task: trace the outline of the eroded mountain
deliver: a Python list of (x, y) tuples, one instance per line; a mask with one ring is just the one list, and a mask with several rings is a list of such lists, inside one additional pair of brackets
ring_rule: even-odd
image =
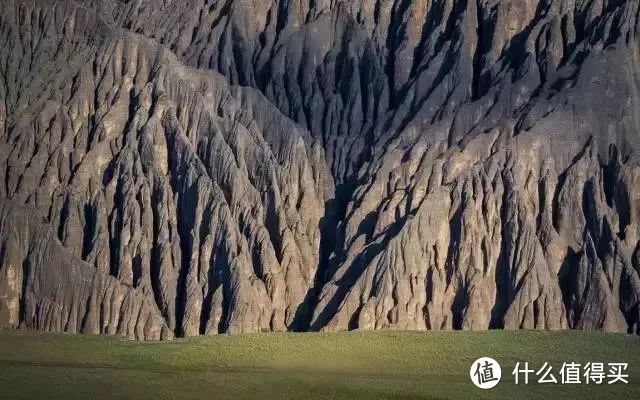
[(352, 0), (210, 0), (54, 1), (0, 0), (0, 281), (0, 326), (71, 332), (118, 334), (140, 339), (263, 331), (374, 329), (594, 329), (640, 333), (640, 113), (639, 4), (623, 0)]

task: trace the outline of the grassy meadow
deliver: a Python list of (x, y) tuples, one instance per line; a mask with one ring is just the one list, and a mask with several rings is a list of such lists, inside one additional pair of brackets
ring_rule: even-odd
[[(234, 400), (253, 399), (394, 399), (398, 400), (419, 399), (597, 399), (640, 400), (640, 337), (579, 332), (515, 332), (495, 331), (478, 333), (462, 332), (435, 333), (383, 332), (372, 333), (356, 332), (332, 334), (260, 334), (187, 339), (164, 343), (134, 342), (116, 338), (45, 334), (21, 331), (0, 331), (0, 399), (230, 399)], [(630, 383), (626, 385), (540, 385), (532, 375), (529, 386), (515, 385), (511, 372), (517, 361), (527, 361), (536, 369), (550, 361), (558, 378), (562, 362), (629, 362)], [(478, 390), (469, 380), (469, 369), (473, 361), (482, 356), (492, 357), (501, 364), (503, 377), (496, 389)]]

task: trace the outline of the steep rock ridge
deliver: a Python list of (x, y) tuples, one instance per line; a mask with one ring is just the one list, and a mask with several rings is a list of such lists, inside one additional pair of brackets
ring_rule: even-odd
[[(331, 330), (354, 329), (486, 329), (491, 328), (562, 329), (566, 327), (620, 331), (637, 330), (638, 292), (640, 280), (631, 256), (637, 251), (637, 241), (619, 232), (637, 232), (637, 222), (625, 226), (615, 212), (616, 204), (607, 200), (603, 175), (606, 168), (599, 164), (591, 145), (583, 157), (565, 173), (559, 174), (545, 155), (552, 151), (541, 139), (524, 134), (504, 149), (479, 161), (472, 159), (491, 147), (493, 138), (481, 137), (466, 154), (472, 169), (451, 181), (447, 180), (447, 168), (452, 165), (451, 159), (438, 162), (414, 183), (402, 186), (402, 172), (395, 170), (387, 175), (393, 180), (384, 186), (395, 189), (370, 216), (365, 227), (361, 224), (345, 242), (348, 247), (331, 282), (324, 288), (312, 327)], [(628, 177), (636, 175), (639, 167), (616, 164), (619, 172)], [(617, 182), (616, 192), (629, 193), (628, 178)], [(370, 189), (366, 196), (381, 196)], [(621, 204), (631, 200), (627, 194)]]
[[(634, 152), (637, 133), (635, 91), (624, 86), (637, 80), (635, 52), (638, 13), (636, 2), (515, 1), (511, 2), (472, 1), (282, 2), (195, 2), (189, 6), (202, 11), (176, 16), (173, 4), (147, 8), (149, 1), (139, 1), (111, 11), (124, 26), (166, 43), (188, 64), (219, 70), (231, 80), (260, 88), (282, 111), (308, 127), (316, 137), (322, 137), (337, 181), (347, 183), (338, 193), (339, 204), (348, 201), (353, 184), (357, 187), (337, 235), (338, 241), (332, 269), (339, 270), (333, 280), (342, 282), (336, 296), (330, 283), (323, 294), (328, 308), (321, 302), (314, 327), (320, 330), (337, 307), (344, 307), (341, 291), (351, 290), (352, 281), (343, 277), (341, 269), (357, 275), (372, 261), (362, 254), (365, 248), (384, 247), (404, 222), (406, 211), (397, 211), (398, 203), (410, 211), (426, 188), (417, 182), (409, 189), (419, 194), (411, 200), (402, 199), (396, 186), (393, 200), (377, 195), (386, 186), (398, 184), (377, 171), (386, 159), (397, 159), (388, 148), (399, 147), (403, 157), (413, 157), (416, 136), (428, 136), (425, 146), (450, 149), (430, 158), (454, 165), (446, 152), (497, 126), (507, 117), (513, 126), (498, 130), (500, 143), (537, 125), (560, 131), (558, 124), (583, 119), (591, 124), (568, 126), (559, 143), (560, 152), (554, 146), (548, 161), (560, 174), (592, 135), (599, 154), (606, 160), (610, 143), (619, 146), (625, 157)], [(522, 301), (511, 293), (508, 300), (492, 294), (493, 276), (490, 281), (451, 289), (459, 301), (448, 309), (464, 308), (467, 315), (506, 313), (510, 303)], [(528, 251), (530, 268), (541, 263), (541, 246), (557, 240), (555, 229), (535, 230), (534, 213), (515, 224), (501, 224), (501, 232), (531, 238), (523, 249), (504, 249), (501, 236), (493, 235), (494, 245), (503, 252)], [(540, 321), (534, 326), (564, 328), (565, 303), (540, 312), (534, 302), (527, 313), (553, 314), (554, 323)], [(544, 282), (553, 294), (550, 301), (559, 303), (557, 276), (564, 259), (556, 253)], [(626, 99), (603, 111), (597, 104), (604, 91), (606, 97)], [(338, 323), (338, 329), (354, 328), (358, 307), (348, 311), (350, 323)], [(582, 236), (581, 225), (570, 219), (565, 234)], [(561, 214), (574, 204), (552, 206), (551, 215)], [(389, 227), (392, 232), (373, 243), (370, 238)], [(490, 262), (497, 264), (516, 261), (513, 255)], [(562, 101), (590, 111), (574, 113)], [(467, 260), (451, 256), (448, 263), (459, 263)], [(479, 295), (477, 300), (462, 292), (471, 290)], [(450, 320), (448, 326), (460, 327), (468, 325)], [(450, 210), (449, 219), (466, 214)], [(623, 117), (620, 125), (610, 124), (618, 115)], [(412, 166), (407, 180), (421, 167)], [(320, 115), (325, 122), (320, 125), (312, 121)], [(498, 210), (519, 208), (498, 204)], [(506, 322), (497, 320), (492, 326), (503, 326)], [(618, 317), (618, 330), (626, 327)], [(191, 18), (188, 30), (181, 24)], [(571, 97), (563, 95), (575, 86)], [(473, 246), (477, 237), (463, 246)], [(551, 133), (540, 128), (542, 137)], [(617, 57), (626, 63), (612, 62)], [(626, 252), (634, 251), (632, 242)]]
[(373, 128), (389, 106), (389, 95), (382, 63), (384, 57), (364, 29), (353, 20), (352, 7), (348, 2), (268, 1), (210, 1), (160, 2), (153, 0), (106, 5), (94, 1), (86, 2), (100, 9), (118, 25), (164, 43), (186, 64), (196, 67), (218, 70), (232, 83), (258, 88), (283, 112), (310, 130), (324, 145), (330, 165), (340, 182), (355, 173), (355, 167), (366, 154)]
[[(488, 97), (446, 113), (427, 123), (419, 120), (431, 110), (422, 108), (400, 133), (379, 151), (380, 156), (366, 171), (367, 180), (348, 209), (342, 238), (343, 252), (338, 247), (336, 275), (323, 291), (313, 326), (326, 329), (377, 328), (485, 329), (493, 327), (558, 329), (568, 327), (638, 332), (638, 265), (632, 262), (638, 243), (636, 233), (637, 196), (628, 179), (637, 171), (637, 46), (637, 4), (622, 2), (591, 29), (603, 36), (584, 39), (558, 70), (547, 77), (533, 53), (528, 55), (530, 65), (516, 81), (502, 79), (497, 73)], [(428, 200), (444, 186), (446, 192), (433, 203)], [(489, 103), (484, 116), (478, 112), (483, 105)], [(604, 52), (602, 40), (611, 44)], [(612, 171), (628, 178), (617, 178)]]
[[(26, 204), (49, 223), (67, 252), (84, 261), (77, 268), (91, 266), (99, 276), (112, 277), (138, 294), (162, 316), (171, 334), (188, 335), (294, 329), (296, 318), (309, 311), (300, 306), (313, 285), (319, 260), (320, 228), (325, 200), (332, 197), (332, 181), (324, 162), (322, 149), (303, 130), (280, 114), (254, 90), (232, 88), (213, 72), (191, 70), (179, 64), (171, 53), (141, 37), (108, 26), (90, 10), (67, 3), (4, 2), (1, 27), (3, 31), (3, 98), (7, 114), (3, 136), (3, 204)], [(40, 323), (61, 320), (85, 290), (70, 277), (64, 298), (42, 294), (43, 299), (25, 297), (25, 310), (33, 308), (31, 301), (47, 301), (49, 308), (36, 308), (35, 317), (24, 313), (21, 322), (29, 327), (74, 332), (81, 330), (80, 324)], [(22, 265), (30, 247), (47, 245), (53, 239), (36, 237), (21, 242), (7, 265)], [(143, 318), (126, 331), (119, 326), (133, 317), (125, 311), (114, 323), (119, 332), (135, 332), (138, 338), (160, 338), (155, 331), (147, 335)], [(34, 269), (50, 280), (57, 269), (46, 267), (46, 259), (39, 258)], [(0, 321), (3, 326), (16, 326), (15, 312)], [(112, 328), (102, 325), (100, 332), (113, 333)]]
[[(66, 251), (102, 277), (114, 280), (157, 309), (167, 327), (153, 323), (147, 335), (142, 321), (125, 330), (118, 321), (98, 331), (112, 334), (114, 329), (141, 338), (270, 330), (420, 329), (599, 329), (640, 333), (638, 149), (640, 122), (638, 115), (638, 1), (625, 0), (580, 1), (396, 0), (257, 1), (215, 0), (102, 2), (4, 1), (0, 26), (3, 60), (0, 88), (0, 165), (5, 165), (0, 199), (8, 210), (23, 204), (46, 221)], [(0, 324), (79, 332), (84, 324), (35, 324), (33, 314), (13, 311), (19, 291), (5, 266), (0, 285)], [(8, 261), (22, 264), (33, 241), (23, 241)], [(60, 300), (61, 313), (46, 320), (64, 320), (76, 301)], [(122, 320), (133, 320), (128, 310)]]
[[(417, 0), (245, 1), (196, 0), (174, 1), (138, 0), (124, 3), (89, 0), (88, 4), (99, 9), (116, 24), (164, 43), (187, 65), (218, 70), (233, 83), (259, 88), (278, 108), (322, 139), (333, 171), (339, 183), (357, 174), (358, 167), (370, 158), (371, 147), (376, 143), (383, 143), (403, 129), (405, 123), (420, 113), (425, 121), (443, 118), (442, 114), (453, 113), (463, 104), (497, 91), (506, 92), (505, 82), (519, 81), (505, 106), (524, 106), (540, 85), (555, 77), (558, 67), (585, 54), (596, 53), (619, 39), (629, 40), (636, 30), (637, 6), (633, 1), (618, 1), (520, 0), (507, 2), (484, 0)], [(482, 114), (492, 106), (492, 96), (487, 96), (473, 111)], [(468, 132), (455, 129), (456, 140)]]
[(88, 334), (116, 334), (136, 339), (170, 340), (173, 335), (152, 299), (140, 291), (122, 283), (116, 279), (93, 268), (72, 254), (57, 241), (53, 230), (45, 223), (29, 216), (32, 211), (10, 203), (4, 205), (0, 213), (2, 232), (2, 274), (0, 278), (0, 317), (3, 327), (17, 327), (22, 324), (34, 329), (61, 332), (80, 332)]

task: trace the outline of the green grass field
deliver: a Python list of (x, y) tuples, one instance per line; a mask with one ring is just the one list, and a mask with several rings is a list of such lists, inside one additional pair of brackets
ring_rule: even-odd
[[(14, 331), (0, 331), (0, 399), (304, 399), (546, 399), (640, 399), (640, 339), (632, 336), (574, 332), (557, 333), (496, 331), (481, 333), (454, 332), (444, 333), (409, 333), (273, 334), (228, 336), (182, 340), (165, 343), (141, 343), (112, 338), (44, 334)], [(527, 361), (538, 368), (546, 361), (552, 363), (556, 375), (563, 362), (629, 362), (630, 383), (626, 385), (542, 385), (535, 383), (515, 386), (511, 371), (517, 361)], [(471, 362), (482, 356), (492, 357), (502, 364), (503, 380), (496, 388), (485, 391), (473, 387), (468, 375)]]

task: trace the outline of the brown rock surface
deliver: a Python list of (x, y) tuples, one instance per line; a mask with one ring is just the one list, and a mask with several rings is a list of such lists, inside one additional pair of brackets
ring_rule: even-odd
[(638, 1), (344, 0), (304, 1), (274, 0), (72, 1), (0, 0), (0, 284), (0, 326), (74, 332), (122, 334), (142, 340), (233, 332), (369, 329), (598, 329), (640, 333), (640, 167), (637, 154), (640, 143), (638, 33)]

